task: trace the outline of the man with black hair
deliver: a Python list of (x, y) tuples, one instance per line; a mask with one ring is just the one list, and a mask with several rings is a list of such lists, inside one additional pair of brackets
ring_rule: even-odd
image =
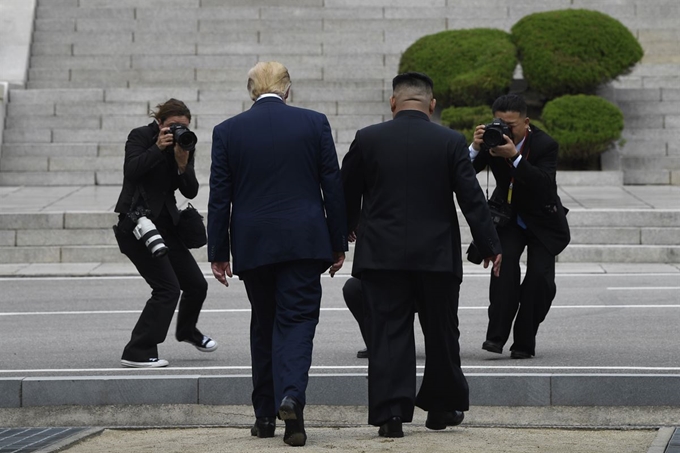
[[(539, 325), (545, 318), (556, 294), (555, 273), (555, 257), (569, 244), (570, 236), (565, 210), (557, 193), (556, 176), (558, 145), (549, 135), (529, 123), (526, 103), (520, 95), (509, 94), (499, 97), (492, 106), (493, 116), (507, 124), (509, 135), (504, 134), (505, 144), (491, 148), (484, 145), (485, 125), (477, 126), (469, 152), (477, 173), (489, 166), (496, 181), (496, 187), (491, 198), (511, 215), (508, 222), (497, 227), (503, 251), (503, 268), (499, 275), (491, 275), (489, 294), (490, 304), (488, 311), (489, 323), (482, 349), (500, 354), (509, 337), (514, 319), (513, 343), (510, 349), (512, 359), (527, 359), (535, 356), (535, 339)], [(526, 275), (521, 282), (520, 258), (526, 248), (527, 252)]]
[[(430, 429), (440, 429), (460, 424), (469, 405), (469, 389), (460, 365), (458, 320), (457, 315), (459, 289), (462, 277), (461, 240), (453, 192), (466, 218), (487, 267), (492, 262), (494, 272), (499, 273), (501, 260), (500, 245), (486, 202), (469, 159), (466, 142), (460, 133), (430, 122), (435, 106), (432, 79), (421, 73), (404, 73), (394, 78), (390, 104), (394, 120), (359, 129), (341, 168), (347, 208), (349, 231), (354, 231), (361, 220), (356, 245), (352, 275), (359, 278), (369, 312), (369, 423), (380, 427), (378, 435), (386, 437), (403, 437), (402, 422), (411, 422), (415, 405), (428, 412), (426, 426)], [(413, 325), (416, 302), (425, 340), (426, 360), (423, 381), (416, 398), (416, 363)]]

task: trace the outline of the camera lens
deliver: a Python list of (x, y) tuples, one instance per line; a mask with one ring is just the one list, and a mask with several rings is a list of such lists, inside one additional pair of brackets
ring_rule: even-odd
[(484, 132), (482, 137), (484, 144), (490, 148), (493, 148), (501, 145), (505, 143), (502, 131), (497, 128), (493, 127), (487, 127)]
[(197, 142), (197, 136), (192, 132), (185, 128), (182, 129), (179, 129), (174, 132), (174, 138), (176, 143), (181, 147), (186, 150), (193, 150)]

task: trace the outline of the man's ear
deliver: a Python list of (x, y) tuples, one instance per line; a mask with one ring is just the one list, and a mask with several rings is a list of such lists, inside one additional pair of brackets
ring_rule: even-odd
[(289, 86), (286, 91), (283, 98), (285, 100), (287, 100), (289, 96), (291, 87)]
[(436, 105), (436, 99), (434, 98), (430, 101), (429, 110), (430, 115), (434, 114), (435, 109)]
[(393, 95), (391, 97), (390, 95), (389, 101), (391, 110), (393, 113), (396, 109), (396, 99)]

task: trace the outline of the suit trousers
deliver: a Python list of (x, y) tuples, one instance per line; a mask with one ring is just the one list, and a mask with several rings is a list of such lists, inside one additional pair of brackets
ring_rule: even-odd
[[(556, 293), (555, 274), (555, 258), (537, 238), (532, 232), (513, 223), (498, 230), (503, 252), (503, 259), (499, 277), (491, 276), (489, 293), (490, 303), (488, 310), (489, 321), (486, 339), (503, 345), (507, 342), (514, 320), (513, 337), (514, 341), (509, 350), (525, 352), (535, 356), (535, 339), (540, 324), (546, 317)], [(521, 282), (520, 258), (526, 247), (527, 253), (526, 277)]]
[(362, 337), (366, 346), (368, 346), (370, 335), (369, 333), (370, 329), (368, 317), (368, 312), (363, 293), (362, 288), (361, 280), (354, 277), (350, 277), (343, 286), (342, 290), (344, 300), (349, 310), (358, 324)]
[(308, 374), (312, 359), (313, 340), (319, 318), (321, 294), (320, 274), (328, 267), (327, 263), (317, 260), (298, 260), (267, 265), (241, 272), (239, 276), (244, 282), (252, 308), (250, 330), (253, 389), (252, 400), (256, 417), (274, 417), (284, 396), (292, 396), (304, 407), (306, 400), (305, 394), (308, 382)]
[[(469, 410), (469, 391), (467, 382), (461, 369), (457, 310), (460, 280), (452, 273), (375, 270), (366, 270), (361, 275), (362, 289), (370, 311), (369, 374), (369, 424), (378, 426), (394, 416), (400, 416), (404, 422), (412, 421), (415, 404), (424, 410), (463, 411)], [(413, 326), (416, 301), (420, 323), (424, 333), (426, 360), (422, 384), (416, 397), (416, 365), (414, 331)]]
[(190, 340), (201, 343), (203, 335), (196, 327), (200, 312), (207, 294), (208, 284), (203, 274), (189, 250), (176, 235), (173, 227), (166, 228), (156, 225), (168, 248), (168, 254), (159, 258), (153, 258), (146, 246), (131, 233), (116, 232), (116, 237), (120, 250), (129, 258), (152, 289), (151, 297), (147, 302), (132, 332), (130, 340), (124, 349), (122, 358), (131, 361), (143, 361), (158, 357), (157, 345), (165, 340), (174, 312), (179, 300), (179, 309), (176, 330), (177, 341)]

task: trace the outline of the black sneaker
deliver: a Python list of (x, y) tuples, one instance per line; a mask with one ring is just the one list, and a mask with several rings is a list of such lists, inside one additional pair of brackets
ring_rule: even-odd
[(215, 351), (218, 347), (217, 342), (211, 338), (205, 335), (204, 334), (200, 343), (193, 341), (189, 339), (183, 341), (191, 344), (196, 347), (199, 351), (204, 352), (211, 352)]
[(165, 367), (169, 365), (168, 361), (164, 359), (154, 358), (150, 358), (145, 361), (133, 361), (129, 360), (121, 359), (121, 363), (123, 367), (142, 368), (156, 368)]

